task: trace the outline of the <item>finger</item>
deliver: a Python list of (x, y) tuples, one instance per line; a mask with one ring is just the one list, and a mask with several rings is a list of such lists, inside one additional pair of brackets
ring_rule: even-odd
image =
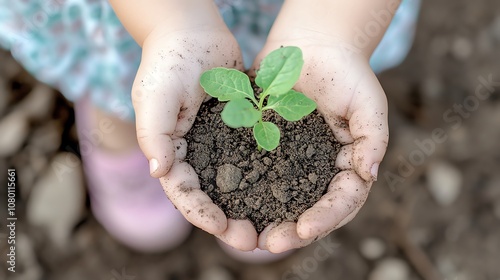
[(264, 228), (264, 230), (259, 234), (258, 239), (258, 248), (262, 250), (268, 250), (267, 243), (267, 236), (270, 231), (278, 225), (276, 224), (271, 224)]
[(220, 208), (215, 205), (212, 201), (200, 188), (198, 177), (193, 168), (185, 162), (176, 161), (168, 174), (160, 179), (160, 181), (167, 196), (190, 223), (212, 234), (222, 234), (227, 228), (227, 218)]
[(226, 231), (221, 234), (215, 236), (228, 245), (236, 249), (243, 251), (249, 251), (254, 250), (257, 246), (257, 233), (254, 227), (249, 220), (240, 220), (228, 219)]
[(175, 153), (175, 159), (181, 161), (183, 161), (185, 158), (187, 154), (187, 142), (184, 138), (180, 138), (178, 139), (174, 139), (173, 142)]
[(175, 156), (174, 144), (172, 139), (177, 125), (177, 121), (181, 106), (181, 102), (179, 97), (183, 92), (182, 86), (175, 74), (171, 71), (159, 73), (161, 67), (159, 67), (155, 57), (149, 52), (145, 50), (132, 88), (132, 99), (134, 108), (136, 115), (136, 128), (139, 145), (149, 162), (151, 175), (158, 178), (165, 175), (169, 170), (173, 163)]
[(354, 145), (350, 144), (349, 145), (345, 145), (341, 147), (336, 159), (335, 164), (335, 166), (341, 169), (342, 170), (352, 170), (353, 168), (352, 156), (353, 152), (352, 151), (353, 146)]
[(309, 239), (329, 232), (340, 227), (342, 222), (352, 213), (363, 205), (368, 195), (371, 184), (365, 181), (357, 175), (353, 170), (348, 171), (343, 171), (336, 175), (330, 184), (328, 191), (322, 198), (309, 209), (300, 216), (297, 225), (297, 233), (300, 238), (305, 239)]
[(353, 151), (353, 160), (354, 170), (366, 181), (376, 181), (378, 173), (379, 164), (382, 160), (386, 151), (389, 136), (387, 114), (387, 100), (381, 86), (372, 71), (367, 71), (365, 76), (359, 82), (357, 90), (350, 110), (352, 113), (349, 118), (349, 125), (352, 136), (354, 138)]
[(304, 239), (299, 237), (297, 233), (297, 224), (292, 222), (285, 222), (273, 227), (264, 235), (259, 236), (259, 244), (264, 244), (265, 249), (273, 253), (281, 253), (292, 249), (299, 248), (306, 246), (317, 240), (313, 238), (309, 239)]

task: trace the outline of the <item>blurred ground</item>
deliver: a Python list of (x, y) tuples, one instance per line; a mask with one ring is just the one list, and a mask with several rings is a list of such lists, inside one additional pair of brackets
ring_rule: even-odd
[[(317, 243), (298, 251), (283, 261), (266, 265), (243, 264), (229, 258), (218, 246), (213, 237), (199, 230), (194, 230), (188, 241), (174, 251), (155, 255), (137, 254), (115, 242), (94, 219), (85, 202), (84, 187), (78, 159), (74, 154), (77, 148), (72, 107), (59, 94), (37, 83), (28, 75), (5, 53), (0, 54), (0, 170), (16, 168), (18, 181), (17, 224), (17, 273), (6, 273), (5, 211), (1, 211), (1, 263), (0, 279), (72, 279), (117, 279), (205, 279), (209, 280), (250, 279), (338, 279), (403, 280), (407, 279), (500, 280), (500, 98), (499, 85), (489, 86), (487, 80), (500, 81), (500, 2), (495, 0), (438, 0), (424, 2), (415, 44), (410, 55), (402, 65), (379, 76), (389, 98), (391, 135), (390, 147), (381, 168), (379, 177), (365, 206), (354, 221), (329, 236), (334, 248)], [(69, 175), (62, 180), (55, 179), (65, 166), (70, 166)], [(0, 185), (7, 186), (6, 176), (0, 176)], [(1, 192), (2, 209), (7, 193)], [(319, 256), (320, 250), (328, 254)]]

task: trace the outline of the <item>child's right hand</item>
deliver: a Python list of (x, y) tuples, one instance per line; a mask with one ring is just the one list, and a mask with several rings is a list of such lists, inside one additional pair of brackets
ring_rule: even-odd
[(203, 71), (216, 67), (231, 67), (243, 70), (242, 58), (238, 44), (220, 16), (218, 9), (212, 0), (110, 0), (114, 10), (128, 31), (143, 49), (141, 64), (137, 73), (132, 90), (132, 99), (136, 115), (136, 128), (139, 145), (150, 163), (150, 172), (153, 177), (160, 178), (166, 194), (188, 221), (206, 231), (217, 236), (230, 245), (241, 250), (251, 250), (257, 247), (257, 233), (249, 221), (240, 221), (228, 220), (224, 214), (200, 188), (198, 177), (193, 168), (184, 161), (187, 145), (183, 137), (191, 127), (202, 102), (207, 96), (199, 84), (199, 79)]
[(150, 163), (151, 176), (160, 178), (166, 194), (172, 202), (191, 223), (212, 234), (216, 235), (230, 245), (242, 250), (253, 250), (257, 243), (257, 234), (250, 222), (227, 220), (225, 215), (200, 188), (198, 176), (192, 167), (184, 161), (187, 144), (183, 137), (191, 127), (201, 104), (207, 96), (199, 84), (199, 78), (203, 71), (216, 67), (233, 67), (243, 70), (242, 58), (237, 42), (225, 25), (199, 27), (194, 29), (176, 30), (171, 25), (158, 27), (144, 40), (142, 59), (132, 90), (133, 103), (136, 114), (136, 128), (139, 145)]

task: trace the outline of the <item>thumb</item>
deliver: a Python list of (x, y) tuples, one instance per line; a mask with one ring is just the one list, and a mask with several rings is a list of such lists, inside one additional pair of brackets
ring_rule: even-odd
[(157, 60), (150, 52), (143, 51), (142, 60), (135, 79), (132, 89), (132, 100), (136, 116), (136, 128), (138, 143), (149, 162), (151, 176), (158, 178), (162, 177), (170, 170), (175, 158), (175, 152), (174, 141), (176, 138), (175, 133), (178, 120), (178, 116), (181, 108), (181, 101), (179, 97), (183, 91), (182, 86), (175, 72), (171, 71), (162, 71), (162, 67), (159, 67)]

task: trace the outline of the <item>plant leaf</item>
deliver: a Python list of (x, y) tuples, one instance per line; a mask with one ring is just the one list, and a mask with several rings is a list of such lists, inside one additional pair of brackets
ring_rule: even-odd
[(306, 116), (316, 109), (317, 105), (314, 101), (310, 99), (302, 93), (298, 92), (294, 90), (291, 90), (286, 94), (278, 96), (269, 96), (267, 104), (264, 109), (273, 109), (281, 116), (288, 121), (297, 121)]
[(300, 75), (303, 64), (302, 51), (297, 47), (293, 47), (285, 47), (275, 50), (267, 55), (262, 61), (260, 65), (260, 68), (257, 72), (257, 76), (255, 81), (258, 86), (264, 89), (270, 95), (278, 96), (286, 93), (294, 86)]
[(260, 122), (255, 125), (253, 129), (254, 137), (259, 145), (263, 148), (268, 151), (274, 150), (279, 144), (280, 138), (280, 131), (278, 127), (274, 123), (268, 122)]
[(249, 77), (245, 74), (235, 69), (231, 69), (219, 67), (220, 68), (214, 68), (203, 73), (200, 78), (200, 83), (203, 88), (210, 96), (218, 98), (219, 101), (226, 101), (241, 98), (248, 98), (256, 102), (255, 99), (253, 90), (250, 83)]
[(247, 127), (252, 127), (261, 117), (261, 112), (256, 109), (250, 101), (244, 98), (240, 98), (238, 99), (230, 100), (225, 106), (221, 113), (221, 117), (225, 124), (232, 128)]

